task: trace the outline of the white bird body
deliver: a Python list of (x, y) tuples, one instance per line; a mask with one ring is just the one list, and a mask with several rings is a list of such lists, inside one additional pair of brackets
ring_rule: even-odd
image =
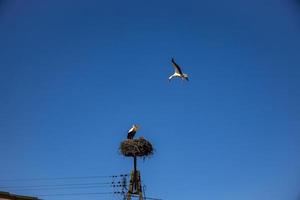
[(172, 78), (176, 77), (188, 80), (188, 75), (183, 73), (184, 74), (180, 74), (175, 72), (174, 74), (169, 77), (169, 82)]
[(134, 124), (130, 130), (128, 130), (127, 139), (133, 139), (133, 137), (134, 137), (136, 132), (138, 131), (139, 127), (139, 126)]
[(171, 61), (175, 69), (175, 70), (174, 74), (169, 77), (169, 81), (171, 81), (172, 78), (177, 77), (182, 79), (183, 80), (187, 80), (188, 82), (189, 78), (188, 80), (188, 75), (182, 72), (182, 71), (179, 66), (175, 61), (173, 58), (172, 59)]

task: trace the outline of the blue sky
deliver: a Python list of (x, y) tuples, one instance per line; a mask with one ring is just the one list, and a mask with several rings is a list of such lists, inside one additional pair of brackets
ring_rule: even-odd
[[(2, 0), (0, 6), (0, 132), (1, 139), (0, 152), (0, 186), (43, 184), (29, 181), (6, 182), (6, 179), (103, 175), (111, 175), (130, 172), (133, 162), (117, 153), (119, 144), (126, 136), (126, 132), (134, 122), (142, 127), (136, 136), (143, 136), (152, 141), (157, 153), (150, 159), (138, 163), (149, 196), (165, 199), (248, 200), (279, 200), (296, 199), (300, 194), (300, 124), (300, 94), (299, 90), (300, 82), (300, 4), (296, 0), (208, 1), (135, 1), (98, 1), (60, 0), (42, 1), (30, 0), (26, 1)], [(166, 78), (174, 71), (169, 61), (173, 56), (190, 78), (190, 82), (183, 82), (179, 80), (169, 83)], [(51, 191), (19, 191), (11, 188), (10, 192), (32, 195), (47, 194)], [(50, 200), (83, 199), (75, 196), (59, 196), (44, 198)], [(89, 199), (114, 199), (110, 196), (91, 195)], [(68, 193), (68, 191), (52, 191), (56, 193)], [(111, 190), (99, 188), (99, 192)]]

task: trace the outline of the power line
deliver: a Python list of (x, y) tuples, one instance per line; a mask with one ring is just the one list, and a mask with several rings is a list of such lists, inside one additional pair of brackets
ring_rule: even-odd
[(94, 176), (81, 176), (67, 177), (63, 177), (47, 178), (30, 178), (14, 179), (0, 179), (0, 181), (43, 181), (60, 180), (65, 180), (82, 179), (88, 179), (101, 178), (105, 178), (122, 177), (130, 175), (128, 174), (121, 174), (117, 175), (99, 176), (98, 175)]
[(110, 194), (114, 194), (111, 192), (97, 192), (93, 193), (65, 193), (49, 194), (39, 194), (35, 196), (39, 196), (44, 197), (49, 196), (63, 196), (78, 195), (97, 195)]
[[(67, 187), (51, 187), (47, 188), (49, 187), (43, 188), (27, 188), (13, 189), (17, 191), (36, 190), (66, 190), (71, 189), (69, 190), (76, 189), (80, 189), (95, 188), (111, 187), (112, 187), (112, 186), (100, 185), (98, 186), (83, 186)], [(118, 185), (115, 185), (117, 186), (113, 186), (115, 187), (122, 187)]]
[(94, 182), (92, 183), (78, 183), (62, 184), (58, 184), (42, 185), (38, 185), (22, 186), (8, 186), (2, 187), (0, 186), (1, 189), (18, 188), (32, 188), (49, 187), (55, 187), (72, 186), (76, 186), (93, 185), (105, 185), (114, 184), (114, 182)]
[[(122, 187), (126, 189), (126, 178), (130, 174), (118, 174), (120, 175), (100, 176), (87, 176), (67, 177), (45, 178), (41, 178), (7, 179), (0, 179), (0, 181), (34, 181), (69, 180), (91, 179), (102, 178), (112, 178), (113, 180), (110, 182), (98, 182), (78, 183), (55, 184), (40, 185), (8, 186), (0, 187), (0, 189), (12, 189), (20, 191), (21, 190), (64, 190), (96, 188), (103, 187), (111, 187), (115, 188)], [(120, 200), (120, 195), (124, 195), (125, 191), (124, 190), (120, 192), (119, 191), (109, 192), (93, 192), (71, 193), (60, 193), (48, 194), (44, 194), (36, 195), (41, 197), (54, 196), (60, 196), (83, 195), (97, 195), (112, 194)], [(145, 197), (145, 199), (152, 200), (162, 200), (162, 199), (150, 197)], [(115, 178), (119, 177), (124, 179), (121, 181), (115, 181)], [(136, 195), (131, 195), (136, 197)], [(124, 181), (125, 178), (125, 183)]]

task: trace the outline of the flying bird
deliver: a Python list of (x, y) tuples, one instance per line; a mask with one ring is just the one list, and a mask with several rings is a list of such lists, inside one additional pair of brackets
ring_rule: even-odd
[(134, 124), (133, 125), (132, 127), (129, 131), (128, 129), (127, 139), (133, 139), (135, 135), (139, 128), (139, 126)]
[(177, 63), (175, 61), (173, 57), (171, 60), (171, 61), (175, 69), (175, 70), (174, 74), (169, 77), (169, 81), (171, 81), (172, 78), (177, 77), (181, 78), (183, 81), (184, 79), (188, 81), (189, 79), (188, 80), (188, 75), (183, 73), (181, 69)]

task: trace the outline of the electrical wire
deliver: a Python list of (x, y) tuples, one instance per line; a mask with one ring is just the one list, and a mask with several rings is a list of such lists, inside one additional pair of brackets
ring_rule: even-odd
[(3, 186), (5, 187), (0, 186), (1, 189), (18, 188), (33, 188), (50, 187), (55, 187), (72, 186), (76, 186), (93, 185), (106, 185), (113, 184), (113, 182), (94, 182), (92, 183), (76, 183), (62, 184), (58, 184), (42, 185), (38, 185), (22, 186)]
[(129, 174), (120, 174), (118, 175), (112, 175), (104, 176), (106, 175), (101, 176), (95, 175), (97, 176), (81, 176), (67, 177), (63, 177), (47, 178), (30, 178), (14, 179), (0, 179), (0, 181), (6, 182), (13, 181), (43, 181), (60, 180), (66, 180), (83, 179), (88, 179), (101, 178), (105, 178), (120, 177), (129, 176)]
[[(114, 198), (120, 200), (125, 193), (124, 189), (126, 189), (126, 178), (128, 178), (129, 174), (119, 174), (121, 175), (103, 176), (92, 176), (70, 177), (48, 178), (21, 179), (11, 179), (7, 181), (28, 181), (57, 180), (73, 180), (99, 178), (112, 178), (112, 181), (108, 182), (97, 182), (75, 183), (67, 183), (57, 184), (35, 185), (28, 185), (8, 186), (0, 187), (0, 189), (13, 189), (18, 191), (23, 190), (42, 190), (40, 191), (47, 190), (61, 190), (84, 189), (95, 188), (106, 187), (110, 187), (114, 188), (112, 192), (92, 192), (70, 193), (63, 193), (45, 194), (35, 195), (40, 197), (57, 196), (61, 196), (84, 195), (94, 195), (113, 194)], [(145, 197), (145, 199), (152, 200), (162, 200), (162, 199), (150, 197)], [(123, 189), (121, 192), (114, 189), (122, 187)], [(122, 178), (122, 181), (116, 181), (116, 178)], [(136, 195), (132, 195), (133, 197), (137, 197)], [(125, 178), (125, 183), (123, 182)]]
[[(13, 189), (16, 191), (23, 191), (38, 190), (66, 190), (71, 189), (69, 190), (76, 189), (82, 189), (93, 188), (97, 188), (110, 187), (112, 186), (100, 185), (98, 186), (83, 186), (67, 187), (51, 187), (47, 188), (49, 187), (43, 188), (29, 188)], [(114, 186), (117, 187), (122, 187), (120, 186)]]
[(39, 196), (44, 197), (51, 196), (63, 196), (78, 195), (97, 195), (110, 194), (114, 194), (111, 192), (93, 192), (95, 193), (90, 192), (92, 193), (64, 193), (48, 194), (39, 194), (35, 196)]

